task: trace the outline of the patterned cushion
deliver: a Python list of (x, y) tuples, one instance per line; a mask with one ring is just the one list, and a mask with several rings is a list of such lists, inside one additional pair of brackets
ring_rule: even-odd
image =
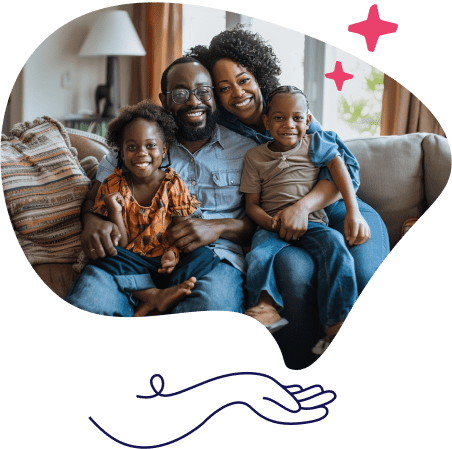
[(81, 205), (88, 191), (90, 182), (77, 159), (77, 151), (71, 147), (69, 138), (64, 128), (57, 120), (44, 116), (33, 121), (15, 126), (9, 137), (2, 135), (1, 158), (3, 188), (9, 214), (18, 239), (28, 259), (32, 265), (43, 263), (72, 263), (76, 261), (80, 248), (81, 223), (80, 218)]

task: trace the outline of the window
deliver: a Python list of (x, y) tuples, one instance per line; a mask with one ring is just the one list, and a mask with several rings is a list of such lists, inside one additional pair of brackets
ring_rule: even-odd
[(213, 37), (225, 29), (226, 25), (226, 12), (221, 10), (192, 5), (182, 4), (182, 49), (184, 53), (192, 47), (199, 45), (208, 45)]
[(337, 60), (341, 62), (344, 71), (353, 74), (353, 79), (344, 82), (342, 91), (338, 91), (334, 81), (324, 78), (324, 101), (322, 125), (324, 129), (333, 130), (344, 139), (363, 137), (380, 136), (380, 130), (383, 88), (383, 73), (361, 60), (337, 48), (326, 44), (325, 53), (325, 73), (333, 72)]
[(282, 85), (293, 85), (303, 90), (304, 88), (304, 58), (305, 36), (299, 32), (254, 18), (251, 21), (251, 30), (260, 34), (272, 47), (276, 55), (281, 62), (282, 73), (280, 77), (280, 81)]

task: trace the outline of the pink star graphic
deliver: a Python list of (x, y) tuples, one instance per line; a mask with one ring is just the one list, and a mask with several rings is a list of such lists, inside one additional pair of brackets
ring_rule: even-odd
[(398, 24), (381, 20), (379, 16), (377, 5), (376, 4), (371, 6), (369, 12), (367, 20), (353, 24), (348, 27), (348, 31), (350, 32), (359, 34), (365, 37), (368, 50), (372, 52), (375, 50), (379, 37), (386, 34), (396, 33), (398, 26)]
[(326, 72), (325, 77), (329, 79), (333, 79), (335, 81), (338, 91), (341, 91), (343, 86), (344, 81), (348, 80), (353, 78), (353, 75), (343, 71), (342, 63), (338, 61), (336, 61), (335, 68), (333, 72), (327, 73)]

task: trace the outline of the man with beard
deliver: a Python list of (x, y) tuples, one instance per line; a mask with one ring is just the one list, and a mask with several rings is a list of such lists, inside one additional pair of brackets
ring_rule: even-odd
[[(240, 243), (252, 234), (253, 225), (245, 215), (243, 195), (239, 191), (244, 156), (247, 150), (255, 146), (255, 142), (216, 124), (217, 115), (211, 78), (206, 68), (193, 58), (183, 57), (173, 62), (162, 74), (160, 100), (163, 106), (174, 116), (178, 126), (177, 143), (171, 146), (168, 152), (171, 166), (185, 181), (190, 191), (201, 203), (202, 218), (191, 218), (173, 227), (169, 233), (169, 241), (185, 252), (190, 252), (201, 246), (209, 246), (221, 260), (214, 270), (197, 281), (192, 293), (173, 309), (173, 313), (207, 310), (221, 310), (243, 312), (244, 258)], [(134, 316), (134, 306), (126, 292), (120, 288), (112, 276), (94, 268), (89, 287), (92, 294), (88, 298), (73, 291), (68, 301), (79, 308), (104, 315), (119, 316)], [(82, 247), (87, 257), (94, 259), (115, 255), (119, 237), (119, 231), (116, 225), (90, 213), (84, 213), (83, 220)], [(91, 207), (101, 182), (112, 173), (116, 165), (116, 153), (111, 153), (100, 162), (97, 174), (97, 180), (90, 191), (84, 204), (84, 211)], [(142, 276), (128, 276), (129, 291), (148, 288)]]

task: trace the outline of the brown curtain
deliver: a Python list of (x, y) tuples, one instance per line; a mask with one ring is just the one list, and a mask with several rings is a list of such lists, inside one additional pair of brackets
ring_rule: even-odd
[(425, 132), (438, 134), (445, 137), (444, 131), (436, 119), (427, 107), (420, 102), (418, 98), (401, 85), (385, 74), (384, 77), (384, 85), (381, 124), (381, 135), (400, 135), (419, 132)]
[(159, 105), (160, 82), (161, 76), (166, 67), (174, 60), (182, 56), (182, 4), (162, 3), (134, 3), (133, 18), (134, 24), (145, 48), (147, 53), (145, 57), (135, 58), (132, 62), (132, 77), (131, 102), (132, 104), (149, 97)]

